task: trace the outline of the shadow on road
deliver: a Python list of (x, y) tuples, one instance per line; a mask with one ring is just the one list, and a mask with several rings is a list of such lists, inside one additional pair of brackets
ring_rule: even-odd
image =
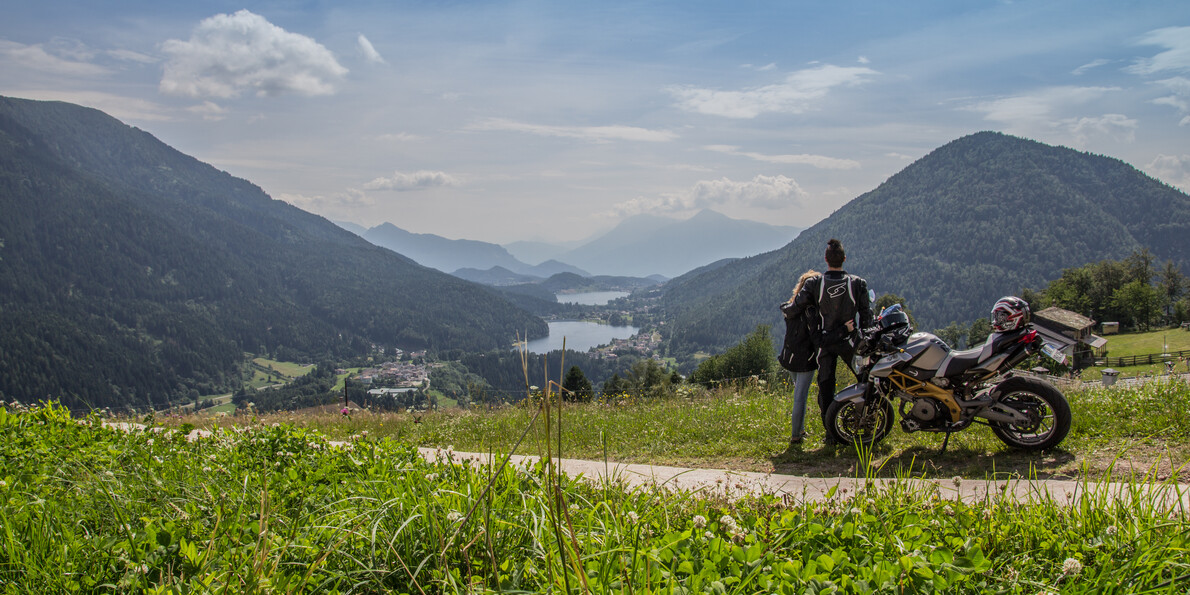
[[(770, 457), (774, 473), (818, 477), (853, 477), (869, 475), (890, 478), (900, 476), (952, 477), (958, 475), (966, 477), (985, 477), (989, 479), (1027, 478), (1046, 479), (1074, 479), (1078, 473), (1072, 474), (1070, 468), (1077, 461), (1074, 455), (1059, 448), (1039, 453), (1009, 450), (991, 453), (985, 451), (952, 446), (943, 454), (938, 447), (914, 446), (896, 451), (886, 446), (877, 446), (869, 461), (859, 455), (852, 446), (826, 446), (818, 444), (809, 444), (801, 447), (794, 447)], [(866, 463), (872, 470), (866, 474), (862, 468)]]

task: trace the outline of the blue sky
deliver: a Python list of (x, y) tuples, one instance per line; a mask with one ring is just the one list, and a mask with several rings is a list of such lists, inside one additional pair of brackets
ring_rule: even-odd
[(638, 212), (683, 218), (708, 207), (734, 217), (802, 227), (811, 225), (937, 147), (974, 131), (995, 130), (1121, 159), (1168, 183), (1190, 191), (1190, 2), (917, 2), (352, 2), (260, 3), (64, 2), (48, 0), (8, 6), (0, 26), (0, 95), (71, 101), (101, 109), (193, 156), (262, 186), (270, 195), (332, 219), (372, 226), (387, 221), (411, 231), (498, 242), (580, 240)]

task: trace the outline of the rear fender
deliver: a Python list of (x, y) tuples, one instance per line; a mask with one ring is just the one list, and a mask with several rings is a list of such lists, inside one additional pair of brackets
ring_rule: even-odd
[(862, 403), (865, 399), (870, 387), (870, 383), (864, 382), (849, 386), (836, 393), (834, 400), (840, 402), (845, 402)]

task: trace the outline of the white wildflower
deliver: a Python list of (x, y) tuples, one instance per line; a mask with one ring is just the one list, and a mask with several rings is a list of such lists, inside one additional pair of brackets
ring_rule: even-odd
[(1077, 559), (1071, 558), (1067, 558), (1064, 562), (1062, 568), (1062, 574), (1067, 576), (1080, 574), (1084, 566)]
[(2, 480), (0, 480), (0, 488), (4, 488), (8, 486), (7, 485), (6, 481)]
[(438, 474), (436, 473), (430, 473), (425, 476), (426, 480), (430, 482), (435, 482), (438, 478)]
[(629, 511), (626, 515), (630, 522), (634, 524), (639, 523), (639, 518), (638, 514), (634, 511)]
[(730, 515), (725, 515), (720, 518), (719, 523), (722, 528), (727, 532), (733, 532), (736, 527), (736, 522)]
[(961, 486), (962, 482), (962, 478), (959, 476), (955, 476), (952, 478), (952, 482), (956, 488), (962, 487)]
[(707, 520), (704, 516), (700, 515), (695, 515), (693, 518), (693, 524), (696, 529), (701, 529), (705, 528), (707, 524)]
[(705, 531), (707, 532), (704, 532), (703, 536), (705, 539), (710, 540), (714, 538), (714, 534), (709, 531)]
[(1112, 525), (1113, 526), (1109, 526), (1105, 529), (1105, 533), (1110, 537), (1114, 537), (1117, 534), (1118, 530), (1116, 526)]
[(463, 514), (461, 512), (452, 510), (447, 516), (447, 520), (452, 523), (460, 522), (463, 518)]

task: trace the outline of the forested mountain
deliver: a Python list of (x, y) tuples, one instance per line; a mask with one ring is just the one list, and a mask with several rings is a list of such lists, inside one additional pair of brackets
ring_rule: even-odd
[(759, 222), (733, 219), (711, 210), (704, 210), (689, 219), (677, 220), (649, 215), (640, 215), (627, 219), (612, 230), (562, 255), (559, 259), (597, 274), (625, 275), (642, 277), (655, 274), (674, 277), (694, 269), (725, 258), (750, 256), (772, 250), (785, 244), (798, 234), (799, 228), (771, 225)]
[(906, 299), (922, 329), (940, 328), (952, 321), (968, 321), (986, 315), (997, 297), (1043, 286), (1069, 268), (1106, 259), (1120, 259), (1145, 246), (1160, 262), (1170, 259), (1185, 270), (1190, 264), (1190, 197), (1118, 160), (992, 132), (984, 132), (964, 137), (940, 147), (807, 230), (784, 248), (671, 282), (665, 294), (667, 344), (676, 355), (703, 349), (721, 350), (734, 344), (762, 323), (776, 325), (780, 320), (777, 305), (788, 298), (798, 275), (809, 268), (824, 270), (823, 255), (828, 238), (840, 238), (848, 254), (847, 271), (865, 277), (876, 294), (895, 293)]
[(238, 365), (245, 351), (295, 359), (366, 353), (373, 344), (436, 349), (489, 349), (507, 346), (518, 332), (544, 337), (547, 326), (494, 291), (421, 266), (404, 257), (371, 244), (322, 218), (270, 198), (259, 188), (172, 149), (145, 132), (123, 124), (97, 110), (64, 103), (0, 98), (0, 399), (58, 398), (73, 406), (161, 404), (239, 386)]

